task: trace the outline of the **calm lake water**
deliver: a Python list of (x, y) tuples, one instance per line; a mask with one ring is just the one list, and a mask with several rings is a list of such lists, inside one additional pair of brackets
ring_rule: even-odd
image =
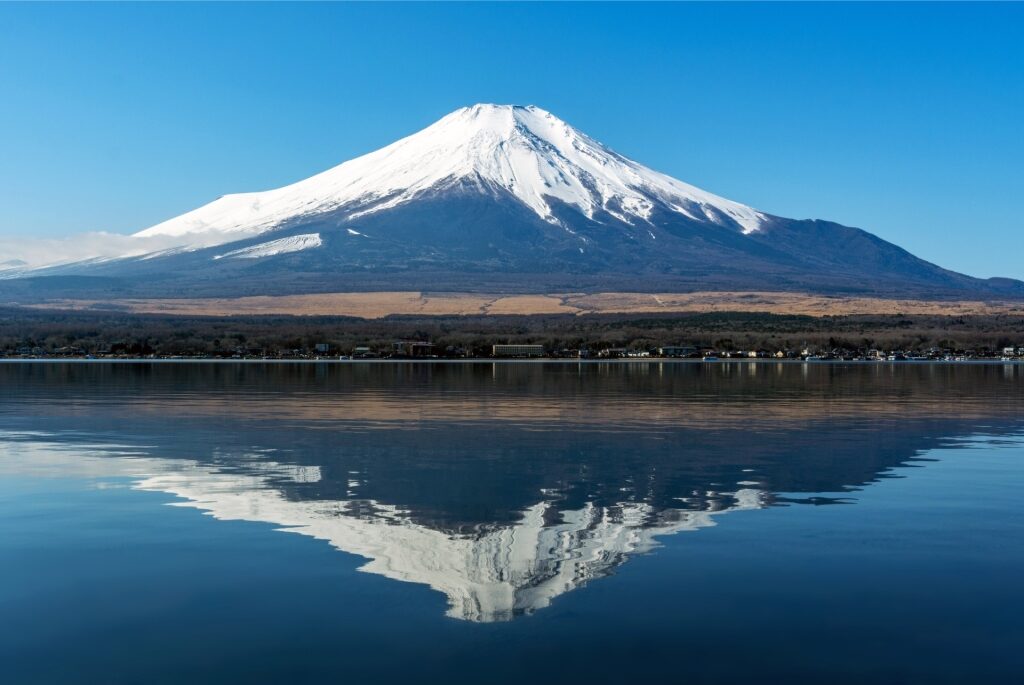
[(334, 364), (0, 363), (0, 681), (7, 683), (699, 683), (1020, 683), (1024, 669), (1024, 365), (656, 363), (597, 364)]

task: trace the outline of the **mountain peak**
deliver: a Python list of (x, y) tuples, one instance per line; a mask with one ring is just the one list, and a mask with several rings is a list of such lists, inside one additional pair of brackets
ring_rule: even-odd
[(445, 130), (462, 137), (470, 138), (484, 132), (502, 140), (507, 140), (519, 133), (528, 132), (542, 133), (554, 124), (560, 129), (573, 130), (567, 124), (550, 113), (533, 105), (510, 105), (479, 103), (453, 111), (420, 133), (435, 130)]
[(518, 114), (535, 113), (549, 117), (554, 117), (551, 113), (532, 104), (528, 105), (484, 103), (478, 103), (457, 109), (444, 117), (440, 121), (453, 117), (470, 119), (493, 116), (508, 116), (513, 117)]
[(602, 214), (631, 225), (647, 222), (655, 208), (685, 215), (689, 219), (749, 233), (759, 230), (765, 216), (744, 205), (727, 200), (654, 171), (617, 154), (545, 110), (535, 106), (478, 104), (458, 109), (424, 129), (397, 142), (292, 185), (270, 191), (224, 196), (205, 206), (135, 234), (143, 237), (206, 234), (259, 234), (298, 217), (338, 211), (353, 219), (401, 205), (429, 192), (440, 192), (461, 182), (477, 186), (483, 191), (507, 193), (549, 223), (559, 224), (554, 211), (557, 203), (574, 208), (589, 218)]

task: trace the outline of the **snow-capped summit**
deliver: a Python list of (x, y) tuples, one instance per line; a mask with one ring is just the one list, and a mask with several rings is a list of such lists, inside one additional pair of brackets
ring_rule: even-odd
[(744, 234), (757, 231), (766, 217), (750, 207), (727, 200), (652, 170), (615, 153), (548, 112), (535, 106), (479, 104), (454, 111), (425, 129), (388, 146), (291, 185), (269, 191), (227, 195), (207, 205), (137, 233), (138, 237), (175, 236), (209, 232), (254, 234), (270, 230), (293, 218), (349, 209), (349, 220), (408, 203), (423, 193), (465, 183), (505, 190), (544, 220), (558, 224), (553, 211), (553, 200), (572, 206), (589, 218), (602, 210), (628, 223), (647, 220), (656, 204), (695, 220), (737, 226)]

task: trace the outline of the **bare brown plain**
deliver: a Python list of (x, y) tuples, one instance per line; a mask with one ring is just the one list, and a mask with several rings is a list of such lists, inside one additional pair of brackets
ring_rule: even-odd
[(397, 291), (393, 292), (333, 293), (281, 296), (260, 296), (233, 298), (85, 300), (73, 299), (55, 300), (31, 306), (37, 308), (84, 311), (116, 310), (136, 313), (195, 316), (277, 315), (318, 316), (347, 316), (376, 320), (391, 315), (423, 315), (432, 316), (636, 313), (641, 314), (708, 312), (724, 311), (819, 316), (870, 315), (1024, 315), (1024, 304), (1016, 302), (948, 301), (904, 300), (863, 297), (836, 297), (780, 292), (602, 293), (590, 294), (502, 295)]

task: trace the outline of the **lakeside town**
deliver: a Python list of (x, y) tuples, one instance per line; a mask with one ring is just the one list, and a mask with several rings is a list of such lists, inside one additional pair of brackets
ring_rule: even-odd
[(387, 345), (359, 345), (343, 347), (327, 342), (316, 343), (311, 346), (286, 349), (259, 348), (239, 345), (210, 352), (164, 354), (145, 345), (117, 343), (100, 345), (91, 350), (77, 344), (49, 348), (37, 345), (27, 345), (0, 350), (0, 359), (58, 359), (115, 360), (119, 359), (186, 360), (301, 360), (318, 361), (528, 359), (626, 360), (667, 359), (707, 361), (732, 360), (773, 360), (875, 362), (926, 361), (956, 362), (977, 361), (1024, 361), (1024, 344), (995, 348), (983, 347), (972, 349), (929, 347), (925, 349), (877, 349), (823, 348), (811, 345), (782, 349), (720, 349), (690, 345), (675, 345), (647, 348), (635, 346), (623, 347), (602, 346), (571, 348), (556, 348), (541, 344), (519, 343), (496, 343), (489, 346), (442, 346), (426, 340), (399, 340)]

